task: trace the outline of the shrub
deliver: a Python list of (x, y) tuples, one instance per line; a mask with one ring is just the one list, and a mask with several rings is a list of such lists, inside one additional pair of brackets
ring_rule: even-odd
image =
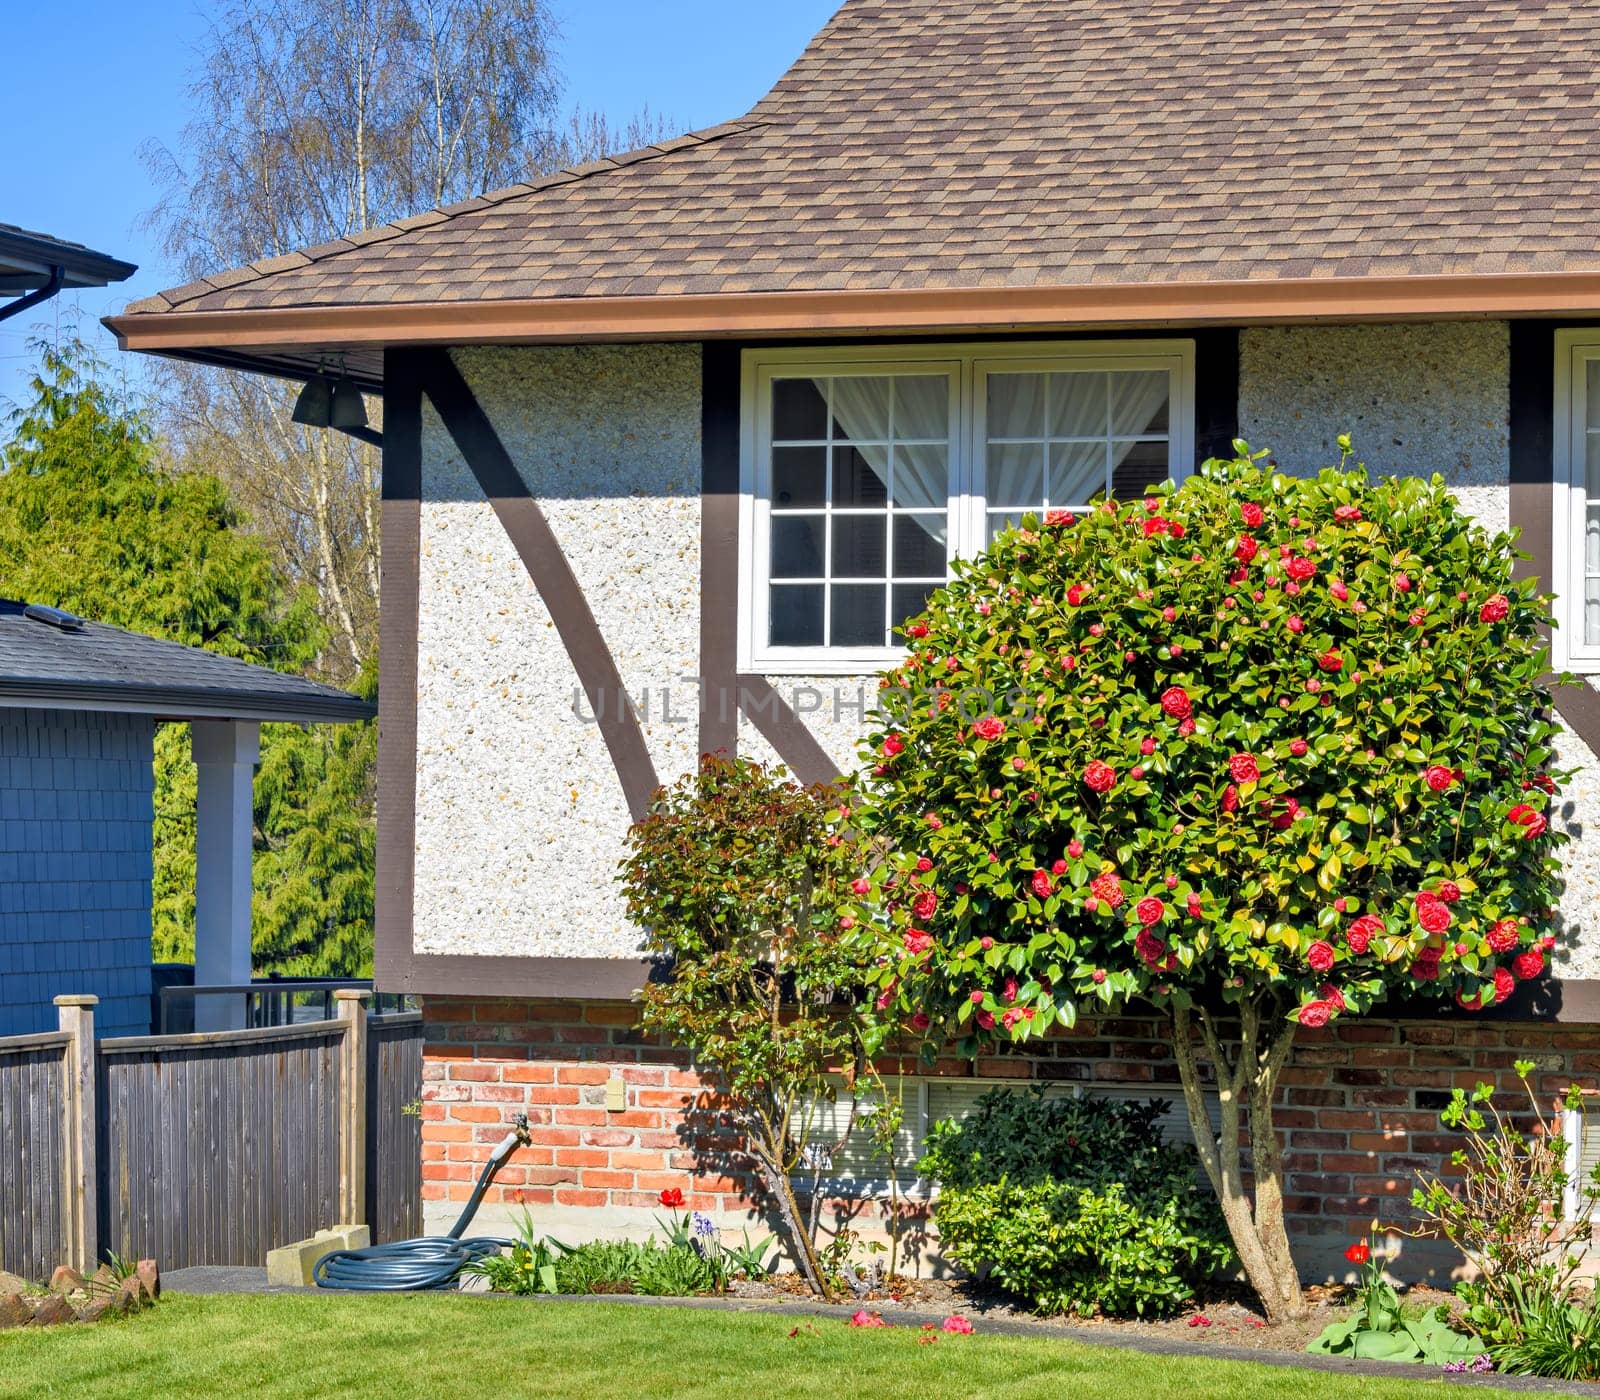
[(815, 1117), (809, 1105), (836, 1092), (830, 1070), (842, 1066), (850, 1082), (863, 1065), (862, 1023), (851, 1012), (867, 979), (863, 951), (840, 907), (851, 898), (856, 855), (829, 824), (839, 819), (840, 794), (827, 786), (804, 789), (754, 762), (706, 756), (698, 772), (657, 793), (650, 814), (629, 831), (629, 853), (621, 875), (631, 918), (646, 930), (647, 947), (664, 961), (663, 974), (642, 992), (642, 1024), (692, 1053), (698, 1066), (719, 1072), (722, 1092), (714, 1107), (738, 1122), (744, 1146), (765, 1180), (796, 1263), (815, 1292), (831, 1293), (790, 1179), (803, 1160)]
[(1211, 1194), (1199, 1189), (1194, 1149), (1164, 1142), (1158, 1123), (1164, 1104), (997, 1091), (984, 1095), (967, 1118), (934, 1125), (920, 1170), (939, 1185), (935, 1216), (943, 1252), (969, 1270), (989, 1269), (997, 1283), (1038, 1311), (1154, 1315), (1168, 1314), (1192, 1300), (1197, 1286), (1233, 1259), (1224, 1224)]
[[(1437, 478), (1368, 480), (1347, 458), (1310, 481), (1279, 476), (1238, 442), (1236, 460), (1208, 462), (1180, 488), (1158, 487), (1144, 501), (1106, 501), (1081, 519), (1056, 511), (999, 537), (987, 555), (955, 566), (955, 578), (905, 630), (912, 649), (886, 685), (854, 816), (877, 863), (856, 918), (879, 934), (878, 997), (898, 1025), (956, 1038), (969, 1054), (1138, 997), (1165, 1009), (1199, 1149), (1247, 1275), (1274, 1321), (1306, 1312), (1283, 1223), (1283, 1173), (1272, 1102), (1297, 1029), (1368, 1011), (1392, 993), (1453, 997), (1470, 1010), (1498, 1001), (1546, 967), (1559, 882), (1558, 834), (1545, 812), (1554, 786), (1542, 603), (1533, 580), (1513, 581), (1514, 538), (1476, 527)], [(1221, 1132), (1204, 1128), (1202, 1056), (1223, 1090)], [(1253, 1154), (1253, 1188), (1245, 1189), (1245, 1119)]]
[[(1575, 1283), (1592, 1231), (1590, 1222), (1600, 1204), (1600, 1177), (1573, 1182), (1567, 1168), (1568, 1146), (1557, 1120), (1546, 1115), (1530, 1082), (1535, 1063), (1521, 1060), (1515, 1066), (1528, 1107), (1520, 1122), (1501, 1112), (1490, 1084), (1479, 1083), (1470, 1094), (1458, 1087), (1440, 1117), (1443, 1124), (1464, 1134), (1464, 1145), (1451, 1154), (1457, 1174), (1449, 1181), (1421, 1175), (1412, 1202), (1427, 1223), (1419, 1232), (1441, 1236), (1462, 1252), (1474, 1276), (1456, 1287), (1467, 1306), (1466, 1318), (1502, 1370), (1575, 1379), (1600, 1379), (1600, 1315), (1575, 1297)], [(1565, 1107), (1576, 1111), (1583, 1099), (1575, 1085), (1567, 1091)], [(1571, 1220), (1565, 1209), (1569, 1186), (1576, 1198)]]

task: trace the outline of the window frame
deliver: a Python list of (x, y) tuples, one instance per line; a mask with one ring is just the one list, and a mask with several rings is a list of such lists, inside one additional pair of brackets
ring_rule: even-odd
[(768, 571), (771, 522), (771, 386), (773, 378), (945, 372), (952, 380), (947, 563), (982, 551), (987, 541), (985, 378), (990, 373), (1077, 372), (1166, 369), (1170, 377), (1168, 475), (1179, 482), (1192, 473), (1195, 463), (1195, 341), (1183, 338), (907, 344), (823, 347), (763, 347), (744, 350), (741, 365), (739, 558), (737, 664), (740, 671), (765, 675), (864, 676), (899, 663), (904, 647), (776, 647), (767, 643), (771, 580)]
[(1600, 327), (1557, 330), (1555, 335), (1552, 515), (1553, 626), (1550, 637), (1550, 657), (1553, 668), (1588, 674), (1600, 673), (1600, 641), (1588, 643), (1584, 635), (1584, 569), (1588, 503), (1586, 447), (1583, 442), (1586, 432), (1587, 366), (1590, 361), (1600, 362)]

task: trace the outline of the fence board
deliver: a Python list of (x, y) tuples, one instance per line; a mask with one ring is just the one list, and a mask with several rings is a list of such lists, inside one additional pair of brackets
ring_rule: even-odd
[(29, 1278), (45, 1278), (67, 1255), (71, 1227), (69, 1198), (59, 1189), (68, 1169), (69, 1146), (63, 1109), (67, 1083), (66, 1058), (71, 1038), (60, 1033), (0, 1039), (0, 1269)]
[(97, 1055), (98, 1159), (101, 1243), (125, 1255), (155, 1257), (168, 1269), (200, 1264), (260, 1264), (268, 1250), (337, 1224), (338, 1051), (345, 1032), (339, 1021), (273, 1032), (249, 1031), (209, 1037), (142, 1037), (100, 1042)]
[(423, 1030), (420, 1012), (374, 1015), (368, 1020), (368, 1060), (364, 1077), (367, 1100), (367, 1136), (366, 1147), (367, 1217), (374, 1243), (410, 1238), (421, 1233), (421, 1120), (417, 1108), (421, 1097)]

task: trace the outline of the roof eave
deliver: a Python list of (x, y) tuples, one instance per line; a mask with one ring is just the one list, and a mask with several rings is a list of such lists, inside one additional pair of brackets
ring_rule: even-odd
[(263, 695), (230, 695), (190, 688), (15, 680), (0, 681), (0, 708), (66, 709), (151, 715), (165, 720), (226, 719), (274, 723), (351, 723), (376, 717), (376, 706), (355, 697), (319, 696), (294, 699)]
[(310, 353), (347, 348), (437, 344), (548, 343), (774, 337), (787, 335), (993, 332), (1071, 327), (1101, 329), (1157, 325), (1278, 324), (1600, 314), (1600, 270), (1575, 272), (1466, 274), (1013, 287), (751, 292), (742, 294), (594, 297), (136, 313), (104, 320), (123, 348), (286, 373)]
[(138, 270), (136, 265), (87, 248), (18, 230), (0, 229), (0, 262), (33, 272), (43, 285), (53, 268), (61, 267), (67, 288), (99, 287), (126, 280)]

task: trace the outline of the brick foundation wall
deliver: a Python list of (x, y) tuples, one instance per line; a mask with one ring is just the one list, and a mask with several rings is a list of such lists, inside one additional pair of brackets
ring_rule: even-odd
[[(715, 1086), (694, 1073), (683, 1054), (634, 1029), (634, 1009), (625, 1005), (428, 998), (423, 1098), (423, 1196), (430, 1229), (447, 1225), (468, 1195), (490, 1150), (518, 1113), (527, 1113), (535, 1142), (513, 1156), (489, 1194), (475, 1231), (501, 1228), (523, 1203), (543, 1230), (570, 1240), (642, 1232), (652, 1228), (662, 1188), (683, 1187), (690, 1205), (734, 1229), (762, 1223), (756, 1195), (729, 1130), (685, 1112)], [(1491, 1080), (1511, 1092), (1518, 1058), (1537, 1062), (1534, 1084), (1542, 1099), (1554, 1100), (1573, 1079), (1593, 1085), (1600, 1079), (1600, 1026), (1451, 1019), (1420, 1022), (1354, 1021), (1300, 1034), (1291, 1064), (1285, 1069), (1275, 1118), (1285, 1146), (1286, 1204), (1301, 1266), (1312, 1276), (1344, 1273), (1342, 1250), (1377, 1215), (1386, 1225), (1403, 1224), (1417, 1170), (1445, 1172), (1457, 1140), (1440, 1128), (1437, 1115), (1452, 1089)], [(1088, 1020), (1021, 1053), (939, 1065), (942, 1074), (1170, 1089), (1179, 1082), (1162, 1019), (1129, 1017)], [(1449, 1269), (1449, 1257), (1395, 1237), (1413, 1276)], [(833, 1206), (834, 1214), (858, 1211), (855, 1227), (874, 1233), (881, 1206)], [(607, 1107), (608, 1081), (621, 1080), (621, 1107)], [(911, 1072), (912, 1064), (879, 1066), (887, 1073)], [(938, 1267), (935, 1251), (920, 1255), (924, 1267)]]

